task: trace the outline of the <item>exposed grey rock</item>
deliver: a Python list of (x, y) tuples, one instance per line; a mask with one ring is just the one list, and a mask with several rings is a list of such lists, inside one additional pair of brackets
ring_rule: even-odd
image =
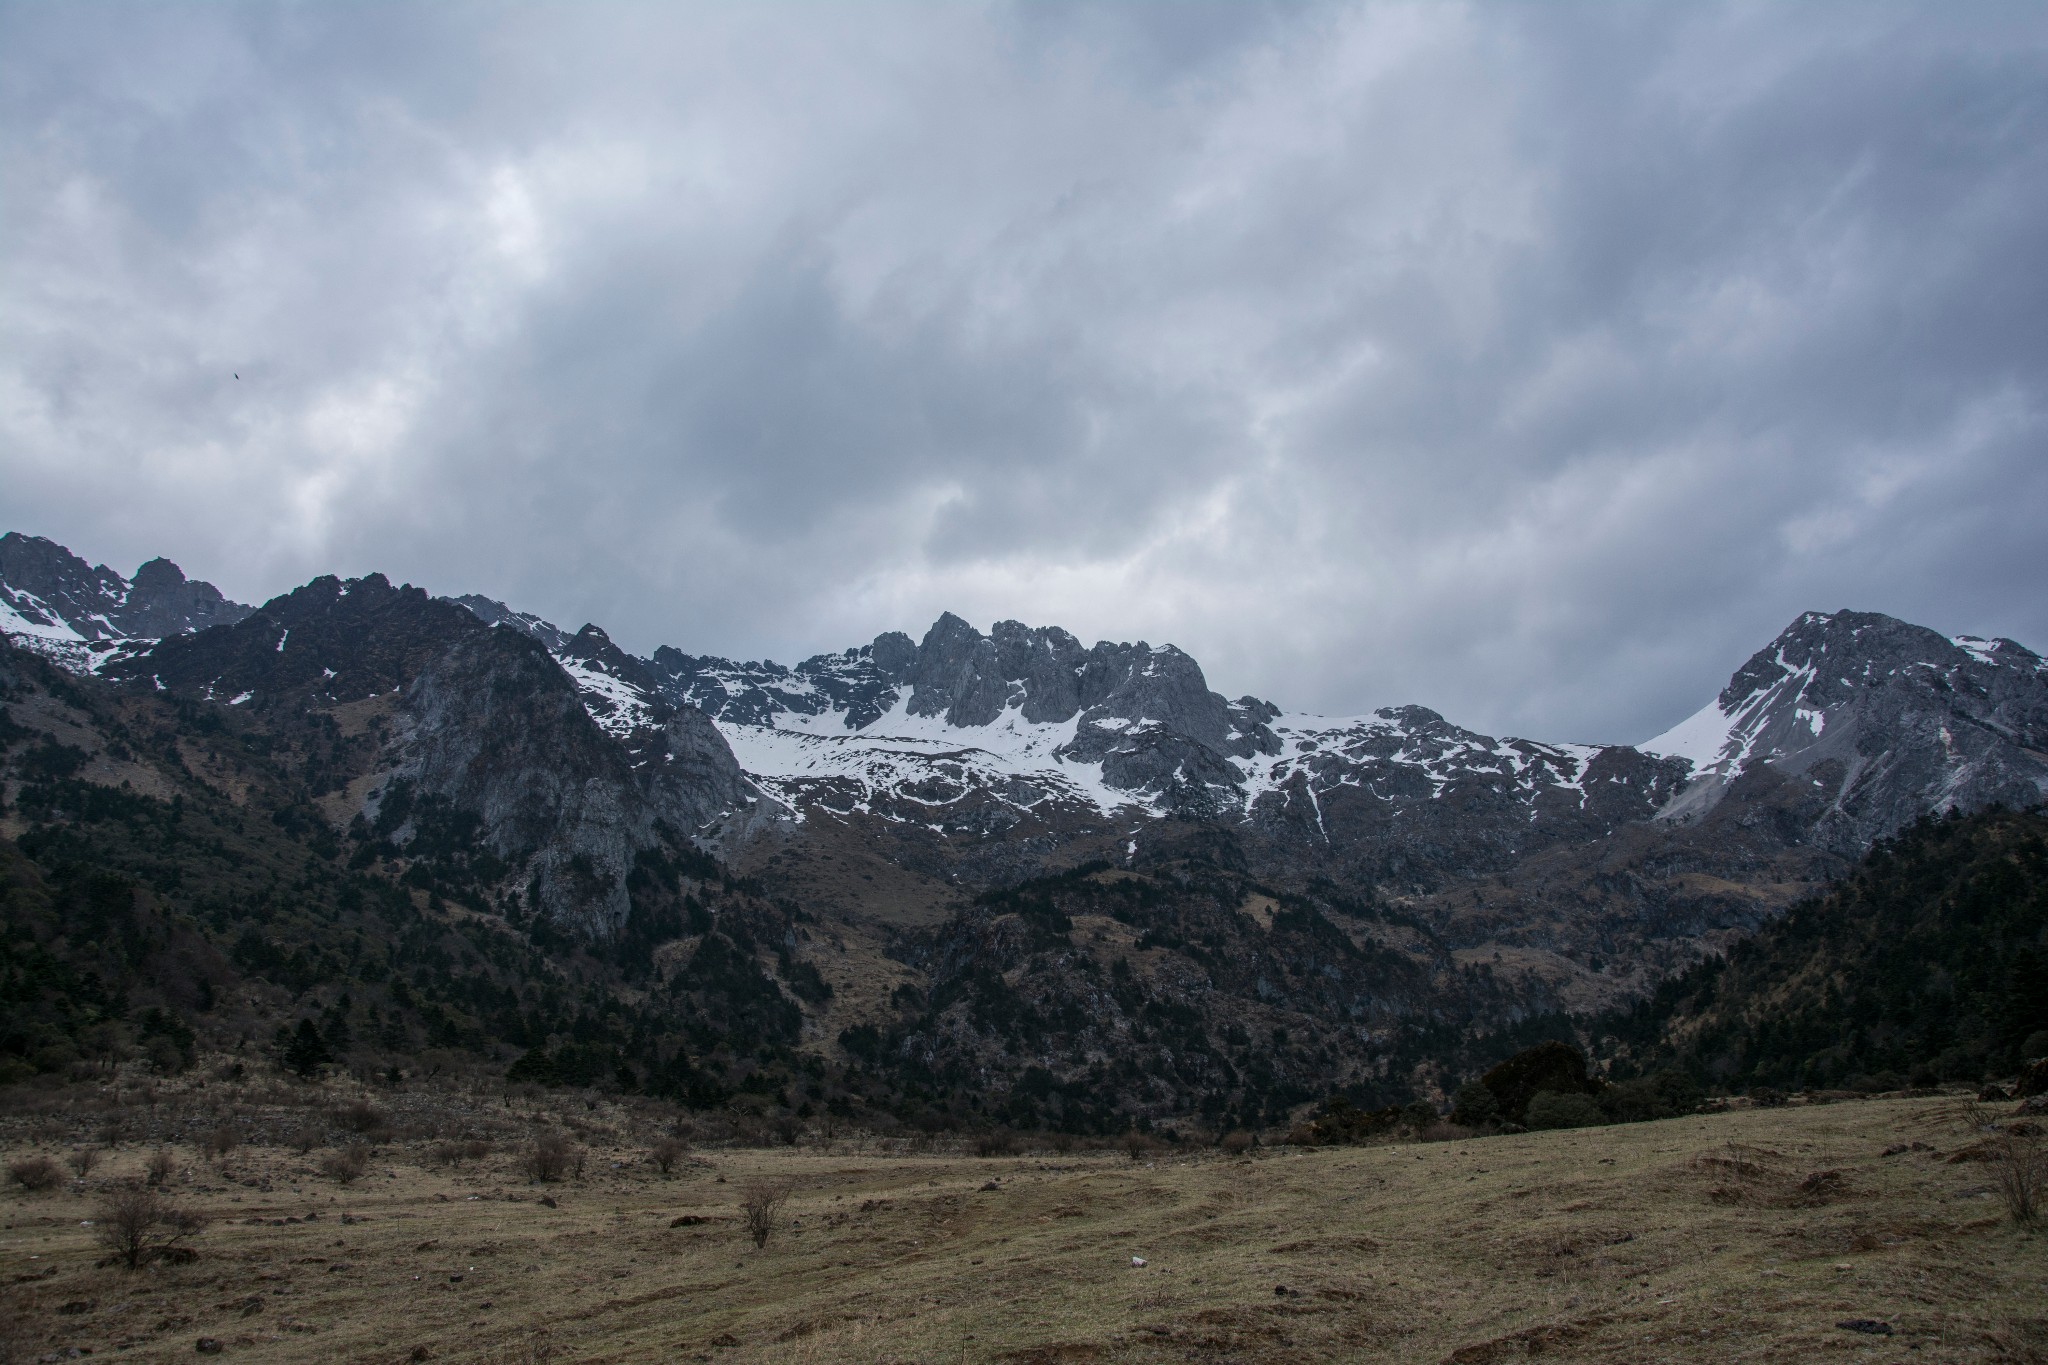
[(919, 645), (917, 660), (910, 673), (912, 689), (907, 709), (914, 716), (941, 716), (955, 726), (981, 726), (993, 722), (1001, 714), (1009, 694), (1000, 670), (997, 647), (963, 620), (948, 611), (935, 622)]
[(879, 675), (888, 681), (898, 682), (907, 680), (909, 670), (916, 665), (917, 647), (904, 632), (892, 631), (877, 636), (870, 648), (871, 659)]
[(488, 624), (505, 626), (537, 639), (553, 653), (560, 654), (572, 638), (558, 627), (532, 614), (516, 612), (502, 602), (473, 594), (444, 599), (464, 607)]
[(2048, 797), (2048, 668), (2038, 655), (2009, 640), (1953, 639), (1881, 614), (1844, 612), (1804, 614), (1742, 667), (1708, 709), (1644, 747), (1680, 751), (1695, 760), (1698, 775), (1661, 813), (1666, 820), (1696, 820), (1722, 803), (1746, 768), (1760, 763), (1809, 787), (1822, 805), (1804, 836), (1842, 853), (1855, 853), (1931, 811), (1971, 810), (1995, 803), (2024, 807)]
[(105, 566), (91, 566), (66, 548), (44, 538), (10, 532), (0, 538), (0, 598), (32, 624), (68, 626), (82, 638), (92, 641), (126, 638), (153, 639), (239, 620), (255, 609), (229, 601), (211, 584), (188, 580), (177, 565), (158, 557), (141, 565), (132, 581)]
[(491, 630), (467, 634), (432, 660), (406, 689), (406, 709), (412, 722), (396, 773), (480, 816), (494, 853), (529, 865), (544, 909), (602, 939), (620, 930), (631, 911), (626, 882), (636, 855), (676, 835), (691, 836), (747, 802), (752, 792), (721, 736), (695, 708), (679, 708), (664, 727), (665, 753), (638, 768), (589, 716), (575, 687), (539, 644), (517, 633)]
[[(487, 847), (519, 869), (516, 884), (532, 883), (547, 914), (599, 938), (617, 932), (630, 910), (625, 881), (639, 852), (701, 836), (755, 796), (723, 738), (700, 711), (663, 704), (659, 722), (625, 743), (602, 729), (575, 683), (530, 630), (488, 627), (473, 610), (374, 575), (359, 580), (317, 579), (231, 625), (165, 639), (143, 654), (107, 665), (105, 674), (171, 692), (266, 709), (318, 710), (399, 692), (398, 730), (363, 813), (372, 820), (397, 781), (479, 816)], [(593, 627), (574, 637), (572, 661), (634, 670), (640, 667)]]

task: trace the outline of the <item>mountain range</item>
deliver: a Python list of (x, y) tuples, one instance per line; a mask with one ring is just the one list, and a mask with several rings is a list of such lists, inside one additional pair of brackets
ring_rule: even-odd
[[(223, 716), (286, 764), (274, 811), (402, 876), (429, 864), (481, 916), (602, 947), (636, 943), (664, 962), (700, 950), (703, 934), (651, 938), (647, 869), (701, 860), (783, 910), (783, 942), (754, 949), (803, 1014), (800, 1033), (839, 1058), (884, 1053), (943, 1090), (945, 1075), (1043, 1073), (1031, 1114), (1081, 1099), (1083, 1077), (1134, 1052), (1104, 1020), (1146, 1021), (1157, 1106), (1239, 1104), (1248, 1072), (1221, 1037), (1314, 1036), (1266, 1058), (1268, 1098), (1333, 1084), (1410, 1086), (1434, 1043), (1625, 1002), (1743, 937), (1924, 814), (2038, 804), (2048, 792), (2048, 664), (2017, 642), (1952, 636), (1869, 612), (1805, 613), (1754, 655), (1694, 717), (1638, 747), (1483, 736), (1418, 705), (1332, 719), (1212, 692), (1197, 661), (1172, 645), (1081, 642), (1063, 629), (1000, 622), (984, 633), (948, 613), (915, 640), (900, 631), (792, 665), (620, 648), (595, 624), (571, 632), (486, 597), (441, 598), (382, 578), (319, 579), (256, 607), (236, 604), (159, 558), (128, 579), (38, 537), (0, 537), (0, 634), (84, 686), (173, 705), (186, 728)], [(91, 725), (70, 725), (51, 693), (41, 705), (10, 701), (11, 728), (80, 755), (71, 780), (162, 795), (192, 780), (232, 795), (230, 761), (191, 753), (176, 774)], [(17, 757), (4, 832), (25, 834)]]

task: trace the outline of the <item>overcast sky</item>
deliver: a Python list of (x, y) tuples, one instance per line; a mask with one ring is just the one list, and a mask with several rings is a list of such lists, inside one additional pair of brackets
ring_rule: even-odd
[(791, 660), (955, 613), (1184, 646), (1218, 689), (1336, 715), (1415, 700), (1475, 728), (1555, 739), (1642, 740), (1696, 708), (1799, 610), (1851, 607), (2048, 646), (2048, 6), (1979, 4), (1017, 5), (828, 3), (466, 6), (437, 4), (0, 4), (0, 520), (127, 571), (159, 552), (249, 601), (325, 572), (381, 572), (447, 593), (482, 591), (570, 626), (594, 619), (627, 646)]

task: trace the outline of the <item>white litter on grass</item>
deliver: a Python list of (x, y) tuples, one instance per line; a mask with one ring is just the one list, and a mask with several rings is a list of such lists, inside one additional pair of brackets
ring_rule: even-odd
[(1147, 1259), (1139, 1256), (1131, 1256), (1131, 1263), (1133, 1268), (1143, 1268), (1148, 1264)]

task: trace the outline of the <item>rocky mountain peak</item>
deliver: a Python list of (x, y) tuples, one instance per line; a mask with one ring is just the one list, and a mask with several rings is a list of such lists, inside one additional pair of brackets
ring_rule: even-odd
[(537, 639), (553, 653), (559, 654), (565, 650), (571, 637), (554, 625), (532, 614), (516, 612), (504, 603), (480, 595), (473, 594), (444, 599), (469, 611), (487, 624), (505, 626)]
[(1713, 703), (1642, 748), (1692, 761), (1695, 779), (1665, 811), (1666, 818), (1696, 818), (1716, 806), (1748, 766), (1762, 763), (1827, 797), (1815, 834), (1831, 845), (1852, 851), (1898, 829), (1925, 811), (1977, 807), (1995, 802), (2025, 807), (2048, 793), (2048, 669), (2038, 655), (2012, 641), (1952, 637), (1881, 614), (1843, 610), (1804, 613), (1739, 669)]
[(355, 579), (325, 575), (271, 600), (234, 622), (216, 629), (167, 637), (145, 652), (114, 659), (101, 669), (108, 677), (147, 679), (161, 689), (222, 701), (265, 704), (284, 698), (347, 702), (399, 689), (409, 681), (425, 658), (467, 633), (485, 629), (473, 616), (410, 585), (394, 586), (380, 573)]
[(104, 565), (94, 566), (49, 539), (10, 532), (0, 538), (0, 630), (18, 637), (49, 642), (50, 647), (124, 639), (155, 639), (239, 620), (254, 609), (228, 600), (212, 584), (187, 579), (179, 567), (165, 558), (152, 559), (139, 567), (132, 581)]

